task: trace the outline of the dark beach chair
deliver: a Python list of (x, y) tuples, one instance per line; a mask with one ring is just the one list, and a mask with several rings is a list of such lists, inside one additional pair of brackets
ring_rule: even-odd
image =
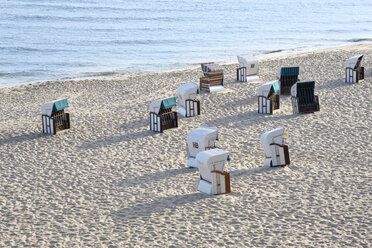
[(319, 105), (319, 101), (318, 96), (314, 95), (315, 82), (313, 81), (308, 81), (304, 82), (299, 82), (292, 86), (291, 92), (291, 96), (293, 111), (294, 115), (296, 113), (312, 113), (320, 110)]

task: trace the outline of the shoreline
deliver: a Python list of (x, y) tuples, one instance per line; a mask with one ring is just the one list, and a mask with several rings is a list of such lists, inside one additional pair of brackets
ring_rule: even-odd
[[(122, 74), (118, 72), (102, 72), (92, 73), (98, 75), (78, 77), (63, 77), (59, 79), (51, 80), (47, 80), (35, 81), (7, 87), (0, 87), (0, 89), (7, 88), (17, 87), (36, 84), (41, 83), (50, 83), (64, 81), (69, 81), (92, 80), (100, 80), (98, 79), (108, 80), (125, 78), (135, 76), (145, 76), (148, 74), (169, 73), (174, 72), (179, 72), (193, 70), (199, 68), (196, 64), (195, 67), (188, 67), (177, 69), (173, 69), (149, 72), (143, 72)], [(359, 39), (363, 41), (355, 42), (351, 44), (347, 43), (343, 44), (343, 45), (320, 48), (313, 47), (302, 50), (300, 48), (296, 48), (287, 50), (283, 50), (281, 49), (277, 50), (276, 49), (274, 53), (270, 52), (261, 54), (254, 55), (260, 60), (274, 59), (276, 58), (294, 56), (309, 53), (326, 50), (331, 50), (363, 45), (367, 45), (372, 44), (372, 40), (371, 42), (370, 39)], [(238, 64), (236, 63), (222, 63), (223, 66), (228, 66)], [(105, 75), (99, 76), (99, 74), (108, 74), (107, 73), (114, 75), (107, 76)], [(275, 52), (279, 50), (281, 52)]]

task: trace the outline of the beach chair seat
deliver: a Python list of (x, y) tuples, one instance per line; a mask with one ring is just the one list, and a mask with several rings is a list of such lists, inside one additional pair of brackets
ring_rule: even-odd
[(237, 81), (245, 82), (257, 80), (259, 79), (258, 72), (258, 65), (259, 67), (258, 61), (256, 58), (252, 56), (247, 58), (247, 59), (240, 56), (237, 56), (239, 64), (239, 68), (237, 68)]
[(315, 82), (313, 81), (308, 81), (304, 82), (299, 82), (292, 86), (291, 91), (291, 97), (293, 112), (294, 114), (299, 113), (312, 113), (320, 110), (319, 104), (319, 100), (318, 96), (314, 95)]
[(280, 98), (279, 94), (280, 88), (279, 82), (276, 80), (265, 83), (258, 88), (258, 113), (269, 114), (273, 114), (274, 109), (279, 109), (280, 105)]
[(200, 78), (200, 91), (204, 91), (209, 92), (219, 91), (223, 90), (223, 81), (224, 77), (223, 70), (222, 66), (219, 65), (213, 62), (209, 62), (207, 63), (202, 63), (201, 66), (204, 75), (205, 76)]
[(291, 88), (295, 83), (299, 81), (298, 77), (299, 75), (299, 67), (280, 67), (278, 71), (278, 78), (280, 86), (280, 94), (283, 95), (289, 95), (291, 92)]
[(363, 57), (363, 55), (356, 55), (346, 60), (345, 65), (345, 82), (350, 83), (356, 83), (364, 79), (364, 67), (361, 67), (361, 61)]
[(176, 100), (173, 96), (172, 98), (162, 99), (155, 100), (151, 101), (149, 109), (150, 113), (150, 130), (157, 132), (162, 132), (167, 129), (174, 128), (178, 127), (178, 117), (177, 112), (173, 111), (172, 108), (177, 105), (176, 104)]
[(192, 130), (188, 133), (187, 138), (187, 147), (186, 145), (187, 152), (188, 166), (197, 168), (196, 157), (199, 152), (211, 149), (216, 148), (216, 143), (218, 140), (218, 128), (208, 127), (199, 127), (197, 128)]
[(178, 96), (179, 107), (178, 110), (178, 114), (185, 117), (191, 117), (195, 116), (200, 115), (200, 101), (196, 99), (197, 95), (199, 92), (198, 85), (192, 82), (190, 82), (180, 86), (177, 90)]
[(276, 167), (281, 166), (285, 166), (290, 164), (289, 153), (288, 146), (284, 144), (284, 139), (288, 137), (284, 127), (280, 127), (273, 130), (266, 132), (261, 135), (261, 144), (263, 145), (265, 156), (264, 166)]
[(60, 99), (54, 101), (48, 102), (42, 105), (42, 119), (43, 133), (45, 133), (53, 135), (60, 131), (65, 130), (70, 128), (70, 115), (64, 111), (68, 106), (68, 104), (67, 99)]
[(198, 190), (205, 193), (212, 195), (213, 194), (222, 194), (231, 192), (230, 179), (230, 174), (224, 171), (225, 162), (229, 160), (229, 154), (228, 152), (218, 148), (200, 152), (196, 157), (197, 165), (199, 169), (200, 174), (200, 178), (198, 186)]

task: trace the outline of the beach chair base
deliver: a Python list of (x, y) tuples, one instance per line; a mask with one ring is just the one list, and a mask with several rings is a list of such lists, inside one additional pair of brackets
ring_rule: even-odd
[(279, 95), (274, 93), (269, 98), (262, 96), (258, 96), (258, 113), (267, 114), (273, 114), (273, 112), (275, 109), (279, 109), (280, 105), (280, 97)]
[(69, 113), (64, 113), (64, 109), (52, 115), (52, 117), (51, 117), (47, 115), (42, 115), (43, 134), (44, 133), (53, 135), (60, 131), (68, 129), (70, 129), (70, 117)]
[(364, 79), (364, 67), (358, 67), (357, 69), (353, 69), (349, 67), (348, 66), (345, 70), (345, 82), (348, 83), (355, 83), (359, 82), (359, 81)]
[(231, 193), (230, 178), (230, 174), (227, 172), (216, 171), (212, 171), (213, 176), (212, 177), (212, 182), (209, 182), (201, 178), (199, 182), (198, 189), (200, 191), (211, 195), (214, 194), (218, 194)]
[(306, 113), (313, 113), (317, 111), (320, 111), (319, 100), (318, 96), (314, 96), (314, 103), (310, 104), (302, 105), (299, 104), (299, 99), (298, 97), (294, 97), (292, 96), (291, 98), (292, 102), (293, 114)]
[(150, 112), (150, 130), (157, 132), (162, 132), (167, 129), (173, 128), (177, 128), (178, 126), (178, 117), (177, 112), (172, 111), (174, 112), (170, 112), (159, 114), (157, 114), (153, 112)]

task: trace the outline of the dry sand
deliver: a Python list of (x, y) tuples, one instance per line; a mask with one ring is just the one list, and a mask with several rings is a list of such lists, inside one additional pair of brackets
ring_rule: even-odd
[[(131, 76), (122, 78), (47, 82), (0, 90), (0, 247), (14, 246), (113, 247), (215, 247), (220, 246), (253, 247), (370, 247), (372, 243), (372, 175), (371, 171), (372, 131), (372, 44), (362, 44), (260, 60), (260, 81), (244, 83), (234, 81), (236, 65), (225, 65), (225, 92), (200, 95), (202, 114), (196, 118), (180, 119), (178, 128), (167, 130), (162, 134), (150, 132), (148, 108), (151, 99), (175, 96), (178, 86), (189, 81), (197, 82), (202, 73), (199, 68), (185, 71)], [(210, 196), (197, 191), (198, 171), (186, 167), (186, 136), (189, 131), (202, 125), (218, 127), (220, 132), (220, 147), (229, 151), (232, 159), (225, 168), (231, 173), (232, 194)], [(320, 113), (293, 116), (290, 97), (281, 97), (281, 108), (271, 116), (257, 114), (257, 88), (264, 82), (275, 79), (279, 66), (299, 66), (301, 80), (316, 80), (316, 92), (320, 100)], [(260, 140), (260, 134), (279, 126), (285, 126), (289, 134), (288, 143), (292, 165), (284, 168), (263, 168), (264, 155)], [(41, 103), (67, 96), (70, 106), (67, 111), (71, 114), (71, 129), (52, 136), (41, 134)], [(365, 80), (355, 84), (344, 83), (344, 60), (358, 53), (366, 54), (361, 64), (365, 67)]]

